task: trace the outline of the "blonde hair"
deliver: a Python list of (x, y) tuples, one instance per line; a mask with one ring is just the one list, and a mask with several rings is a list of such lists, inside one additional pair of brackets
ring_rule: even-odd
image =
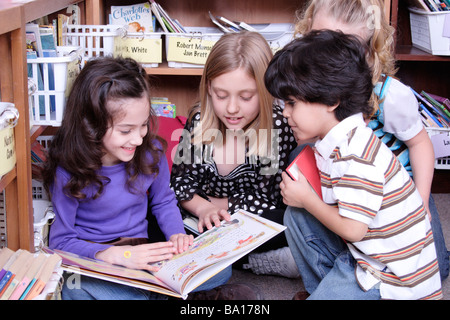
[[(249, 145), (250, 149), (248, 154), (256, 154), (259, 150), (259, 155), (263, 156), (267, 155), (271, 145), (271, 134), (273, 119), (273, 105), (274, 99), (267, 90), (264, 83), (264, 74), (273, 55), (271, 50), (267, 42), (259, 33), (243, 31), (244, 32), (225, 34), (215, 43), (208, 56), (200, 83), (199, 94), (200, 92), (200, 104), (194, 108), (190, 116), (190, 121), (197, 111), (200, 111), (201, 117), (201, 125), (195, 128), (192, 136), (194, 144), (199, 143), (210, 143), (212, 138), (211, 129), (217, 129), (225, 138), (226, 132), (226, 127), (217, 117), (211, 104), (211, 98), (209, 95), (208, 86), (213, 79), (221, 75), (235, 70), (241, 68), (247, 72), (249, 76), (255, 79), (259, 97), (259, 102), (260, 110), (258, 116), (244, 130), (244, 135), (251, 139), (258, 138), (258, 143)], [(260, 132), (268, 132), (267, 136), (260, 135)]]
[[(347, 24), (355, 26), (361, 26), (369, 50), (367, 56), (367, 60), (372, 71), (372, 81), (374, 85), (380, 80), (382, 74), (389, 76), (394, 76), (397, 71), (395, 66), (394, 49), (394, 28), (390, 24), (384, 13), (384, 6), (382, 0), (310, 0), (304, 9), (297, 10), (296, 15), (297, 21), (295, 25), (295, 30), (296, 34), (305, 34), (311, 30), (314, 19), (317, 13), (321, 11), (338, 21)], [(372, 100), (377, 106), (377, 100), (373, 94)]]

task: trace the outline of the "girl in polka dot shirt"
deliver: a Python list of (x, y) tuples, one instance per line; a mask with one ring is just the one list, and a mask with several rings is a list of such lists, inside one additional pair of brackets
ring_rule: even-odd
[[(282, 113), (282, 108), (274, 103), (274, 98), (268, 93), (263, 81), (265, 70), (272, 57), (272, 52), (267, 42), (259, 33), (241, 32), (223, 35), (212, 49), (206, 62), (200, 85), (200, 102), (192, 109), (180, 140), (171, 173), (171, 185), (179, 201), (182, 212), (186, 215), (193, 215), (198, 218), (198, 231), (202, 232), (220, 224), (220, 220), (228, 220), (231, 214), (239, 208), (278, 222), (283, 222), (284, 207), (280, 193), (281, 172), (287, 167), (289, 154), (296, 145), (295, 139)], [(286, 246), (284, 235), (267, 244), (271, 249)]]

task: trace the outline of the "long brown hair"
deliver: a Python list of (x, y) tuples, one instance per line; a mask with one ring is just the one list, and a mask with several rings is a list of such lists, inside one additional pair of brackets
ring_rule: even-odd
[[(57, 167), (61, 167), (71, 174), (71, 179), (65, 187), (66, 194), (82, 200), (86, 196), (82, 190), (88, 186), (97, 186), (97, 192), (94, 198), (98, 197), (102, 192), (104, 185), (108, 182), (106, 178), (98, 175), (98, 171), (102, 165), (101, 159), (104, 154), (102, 140), (108, 129), (113, 123), (114, 118), (120, 110), (111, 111), (107, 106), (107, 101), (115, 99), (148, 97), (150, 104), (150, 85), (149, 78), (144, 69), (134, 60), (126, 58), (99, 57), (88, 62), (81, 71), (74, 83), (67, 101), (63, 120), (51, 143), (43, 171), (44, 186), (48, 193), (50, 186), (54, 180)], [(144, 137), (142, 145), (137, 148), (134, 158), (125, 164), (126, 169), (129, 176), (128, 187), (132, 188), (132, 183), (139, 174), (158, 174), (158, 163), (160, 158), (164, 153), (166, 142), (157, 136), (157, 118), (150, 107), (148, 134)], [(153, 162), (148, 164), (148, 151), (152, 156)]]

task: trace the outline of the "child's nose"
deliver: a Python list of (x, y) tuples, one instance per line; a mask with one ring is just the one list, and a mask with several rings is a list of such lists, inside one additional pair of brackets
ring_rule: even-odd
[(228, 104), (227, 105), (227, 112), (231, 114), (237, 113), (239, 111), (239, 107), (236, 99), (232, 98), (233, 99), (230, 99)]
[(291, 108), (290, 107), (285, 105), (285, 106), (282, 113), (285, 118), (289, 118), (291, 114), (291, 110), (290, 110)]

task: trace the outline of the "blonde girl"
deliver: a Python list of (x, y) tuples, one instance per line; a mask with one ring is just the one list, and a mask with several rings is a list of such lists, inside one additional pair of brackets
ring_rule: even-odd
[[(174, 160), (171, 177), (171, 185), (179, 201), (184, 214), (198, 217), (198, 232), (219, 225), (221, 220), (228, 220), (230, 215), (238, 209), (242, 209), (282, 223), (284, 209), (280, 193), (281, 172), (287, 167), (289, 154), (296, 144), (292, 132), (282, 114), (282, 108), (274, 103), (273, 97), (268, 93), (263, 81), (266, 68), (272, 57), (272, 52), (267, 42), (258, 32), (241, 32), (223, 35), (213, 47), (206, 62), (199, 89), (200, 101), (191, 111)], [(287, 248), (287, 241), (282, 235), (266, 246), (274, 249)]]

